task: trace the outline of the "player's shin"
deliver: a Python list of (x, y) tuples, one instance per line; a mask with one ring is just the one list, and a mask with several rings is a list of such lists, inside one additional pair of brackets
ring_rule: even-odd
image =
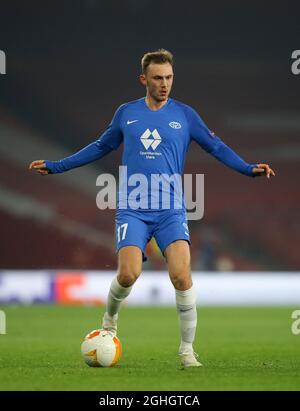
[(176, 290), (176, 303), (180, 326), (181, 342), (179, 350), (179, 354), (185, 354), (193, 352), (193, 344), (195, 336), (197, 323), (196, 297), (193, 286), (189, 289), (184, 291)]
[(118, 313), (121, 307), (121, 304), (126, 297), (131, 293), (132, 286), (128, 287), (124, 287), (119, 284), (118, 280), (116, 276), (112, 281), (108, 296), (106, 311), (103, 318), (102, 328), (107, 329), (117, 335), (117, 325)]

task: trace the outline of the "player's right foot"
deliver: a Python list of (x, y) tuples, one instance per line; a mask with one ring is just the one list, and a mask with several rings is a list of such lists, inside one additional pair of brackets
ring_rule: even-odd
[(109, 331), (115, 335), (117, 334), (117, 326), (118, 314), (113, 315), (115, 316), (111, 316), (106, 312), (105, 311), (102, 322), (102, 329), (108, 330)]
[(199, 367), (204, 366), (198, 360), (198, 354), (192, 351), (193, 352), (183, 354), (179, 354), (181, 365), (186, 368), (191, 367)]

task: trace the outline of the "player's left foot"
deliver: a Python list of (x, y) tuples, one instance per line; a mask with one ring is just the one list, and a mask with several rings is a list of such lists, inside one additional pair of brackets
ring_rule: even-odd
[(116, 335), (117, 333), (117, 324), (118, 314), (113, 315), (115, 316), (110, 316), (106, 311), (103, 317), (102, 328), (103, 329), (110, 331), (113, 335)]
[(204, 366), (198, 360), (198, 354), (197, 354), (193, 351), (189, 353), (179, 354), (181, 365), (182, 365), (186, 368), (191, 367), (199, 367)]

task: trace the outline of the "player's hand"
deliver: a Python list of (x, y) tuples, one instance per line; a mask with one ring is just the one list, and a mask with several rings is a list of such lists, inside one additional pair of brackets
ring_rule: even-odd
[(263, 175), (267, 175), (265, 176), (269, 179), (272, 176), (276, 177), (274, 172), (270, 167), (268, 164), (257, 164), (257, 167), (254, 167), (252, 170), (252, 171), (254, 174)]
[(49, 174), (49, 170), (48, 170), (44, 161), (45, 160), (36, 160), (32, 162), (29, 167), (29, 170), (33, 170), (33, 169), (38, 172), (38, 173), (42, 175), (46, 175)]

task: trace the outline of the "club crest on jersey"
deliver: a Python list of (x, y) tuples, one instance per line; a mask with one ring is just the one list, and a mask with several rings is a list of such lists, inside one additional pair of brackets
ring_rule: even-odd
[(162, 139), (157, 130), (158, 129), (154, 129), (152, 132), (148, 129), (141, 135), (140, 139), (146, 150), (147, 150), (151, 147), (154, 151), (156, 149), (159, 144), (160, 144)]
[(175, 129), (180, 129), (182, 127), (180, 123), (175, 121), (173, 121), (169, 123), (169, 126)]

